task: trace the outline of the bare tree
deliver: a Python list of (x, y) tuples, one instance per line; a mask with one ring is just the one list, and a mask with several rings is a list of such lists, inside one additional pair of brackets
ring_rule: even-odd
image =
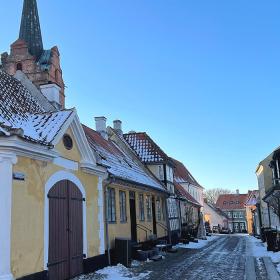
[(218, 199), (219, 195), (226, 194), (231, 194), (234, 192), (228, 189), (218, 188), (214, 188), (212, 189), (207, 190), (204, 192), (204, 196), (208, 202), (212, 204), (216, 204), (216, 203)]

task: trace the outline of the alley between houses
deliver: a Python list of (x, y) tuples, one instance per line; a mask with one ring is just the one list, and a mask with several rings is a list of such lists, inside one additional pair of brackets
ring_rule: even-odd
[[(255, 239), (246, 235), (221, 235), (214, 238), (205, 246), (201, 248), (180, 248), (176, 254), (167, 254), (164, 259), (158, 262), (147, 262), (139, 264), (127, 270), (118, 267), (119, 271), (116, 275), (111, 269), (106, 268), (102, 275), (97, 273), (79, 278), (84, 280), (107, 279), (121, 280), (128, 279), (138, 280), (142, 279), (157, 280), (161, 279), (168, 280), (182, 279), (191, 280), (228, 280), (233, 279), (238, 280), (242, 280), (246, 279), (246, 273), (250, 275), (252, 272), (249, 267), (246, 268), (246, 259), (254, 253), (251, 247)], [(270, 279), (266, 272), (266, 269), (264, 264), (262, 258), (253, 258), (255, 269), (255, 279), (260, 280), (266, 280)]]

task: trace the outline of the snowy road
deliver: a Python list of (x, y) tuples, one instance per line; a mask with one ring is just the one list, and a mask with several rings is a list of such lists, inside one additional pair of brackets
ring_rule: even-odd
[(183, 250), (178, 254), (164, 260), (159, 263), (149, 264), (146, 265), (146, 269), (153, 272), (149, 276), (149, 280), (169, 279), (176, 280), (174, 279), (201, 280), (223, 280), (230, 279), (243, 280), (245, 272), (246, 248), (246, 243), (247, 239), (243, 236), (232, 235), (230, 236), (222, 236), (210, 243), (204, 248), (197, 250)]
[[(269, 277), (263, 258), (267, 253), (266, 248), (261, 241), (246, 235), (220, 235), (218, 236), (213, 236), (206, 241), (199, 241), (199, 244), (192, 243), (184, 247), (188, 248), (179, 248), (177, 253), (174, 254), (168, 253), (164, 259), (158, 262), (149, 262), (137, 263), (131, 268), (126, 268), (121, 265), (106, 268), (90, 275), (81, 276), (76, 280), (178, 280), (244, 280), (247, 271), (247, 276), (252, 276), (252, 271), (255, 271), (255, 277), (246, 279), (263, 280), (275, 280), (275, 277)], [(275, 264), (280, 266), (280, 253), (275, 254), (269, 253)], [(252, 260), (251, 264), (248, 263), (248, 257)]]

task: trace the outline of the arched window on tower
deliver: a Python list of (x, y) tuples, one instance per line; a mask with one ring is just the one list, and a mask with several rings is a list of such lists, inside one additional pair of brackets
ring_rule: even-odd
[(55, 79), (58, 84), (60, 81), (60, 72), (57, 68), (55, 71)]
[(16, 70), (18, 70), (22, 71), (23, 67), (22, 68), (22, 63), (17, 63), (16, 68)]

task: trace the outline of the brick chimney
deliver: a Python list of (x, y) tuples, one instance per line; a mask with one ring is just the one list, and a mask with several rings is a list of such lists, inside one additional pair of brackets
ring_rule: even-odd
[(104, 139), (108, 140), (108, 136), (107, 132), (106, 121), (107, 121), (106, 117), (102, 116), (103, 117), (95, 117), (96, 130)]

